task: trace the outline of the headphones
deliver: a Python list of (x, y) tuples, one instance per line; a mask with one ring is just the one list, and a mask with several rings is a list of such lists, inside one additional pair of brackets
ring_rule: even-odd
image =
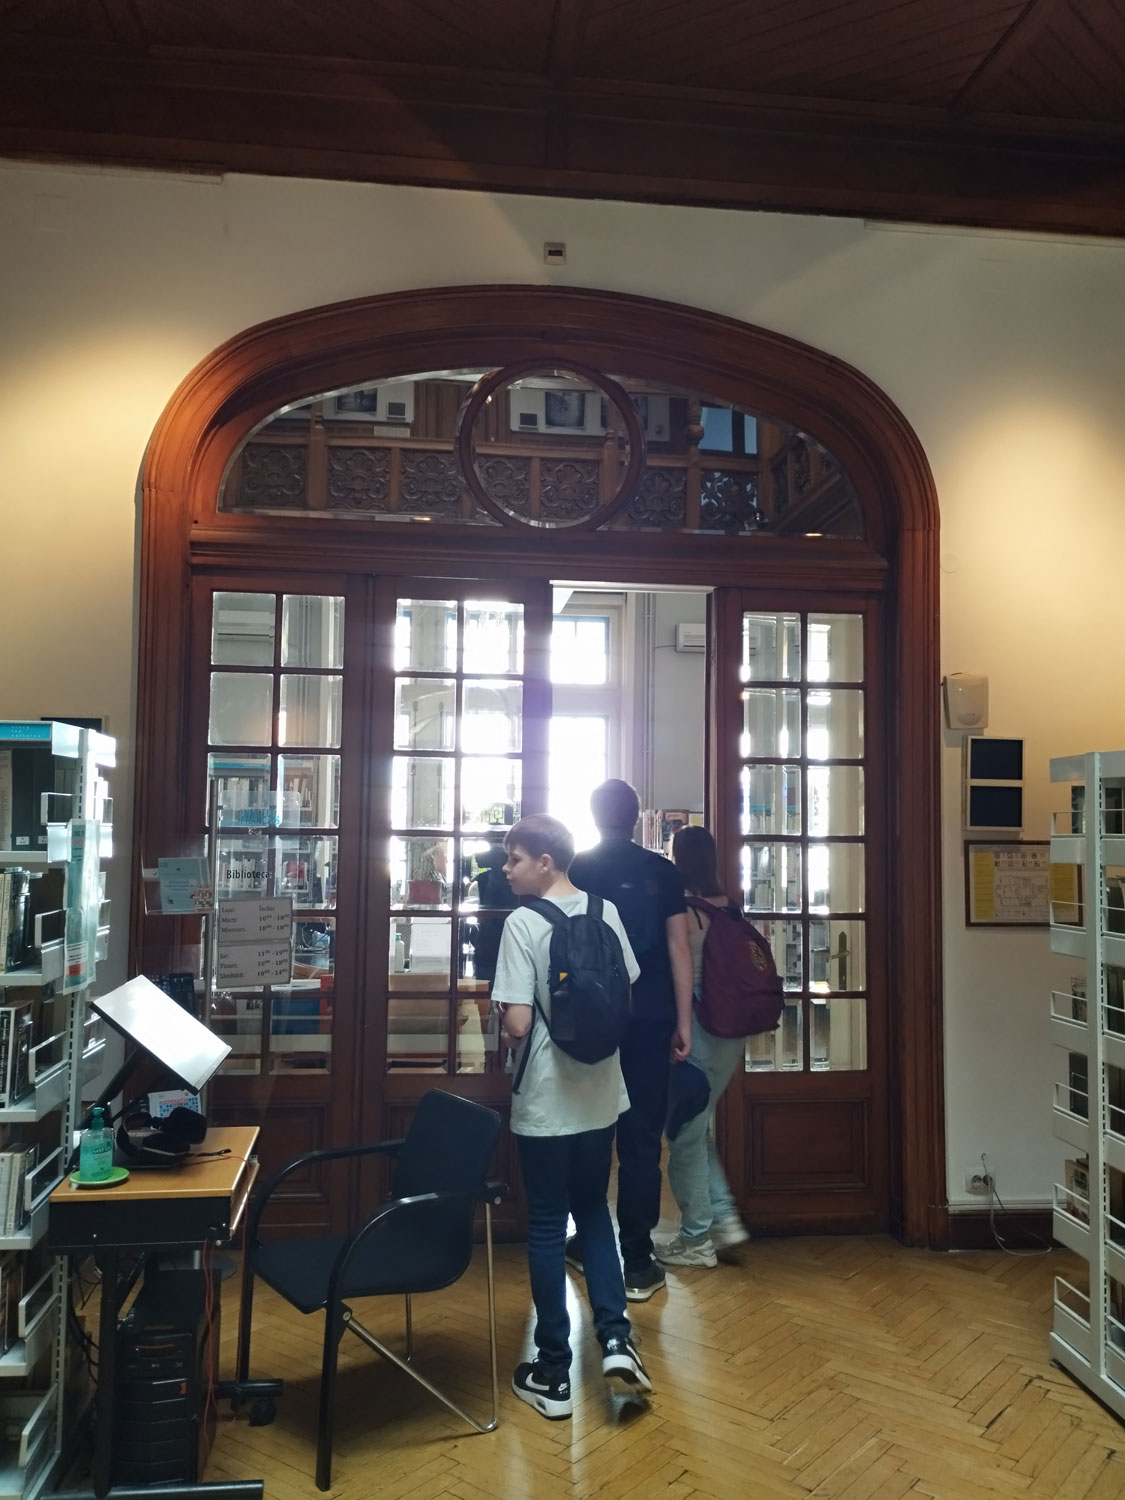
[(200, 1112), (181, 1106), (174, 1108), (167, 1117), (155, 1118), (143, 1107), (132, 1106), (122, 1112), (116, 1136), (117, 1145), (122, 1158), (127, 1162), (139, 1166), (171, 1166), (187, 1157), (193, 1148), (206, 1138), (207, 1120)]

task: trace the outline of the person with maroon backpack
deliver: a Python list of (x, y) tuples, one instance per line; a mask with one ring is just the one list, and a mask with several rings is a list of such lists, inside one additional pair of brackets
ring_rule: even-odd
[(666, 1266), (716, 1267), (718, 1250), (746, 1242), (750, 1236), (740, 1216), (715, 1145), (713, 1123), (718, 1101), (744, 1056), (745, 1036), (776, 1028), (781, 1015), (782, 987), (768, 945), (719, 885), (715, 841), (702, 826), (679, 829), (673, 840), (673, 860), (686, 886), (695, 998), (690, 1061), (678, 1066), (698, 1068), (705, 1076), (711, 1092), (706, 1107), (673, 1130), (669, 1127), (667, 1178), (681, 1215), (681, 1227), (672, 1238), (654, 1243), (655, 1256)]

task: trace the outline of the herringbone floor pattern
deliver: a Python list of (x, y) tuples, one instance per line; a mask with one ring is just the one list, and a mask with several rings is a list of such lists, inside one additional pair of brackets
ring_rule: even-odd
[[(502, 1423), (495, 1434), (474, 1436), (419, 1388), (350, 1337), (343, 1343), (333, 1495), (384, 1500), (734, 1500), (898, 1500), (904, 1496), (945, 1500), (1125, 1500), (1125, 1430), (1047, 1359), (1052, 1276), (1076, 1265), (1067, 1252), (1018, 1259), (994, 1252), (946, 1256), (904, 1249), (884, 1237), (756, 1241), (733, 1263), (711, 1270), (670, 1272), (668, 1290), (631, 1311), (657, 1391), (648, 1405), (607, 1395), (580, 1281), (570, 1278), (575, 1351), (575, 1417), (549, 1424), (510, 1394), (510, 1370), (529, 1351), (530, 1299), (522, 1245), (497, 1248)], [(270, 1500), (315, 1496), (312, 1471), (321, 1316), (303, 1318), (260, 1286), (255, 1315), (254, 1373), (283, 1375), (287, 1383), (274, 1426), (262, 1428), (224, 1419), (207, 1477), (264, 1479)], [(468, 1276), (452, 1290), (415, 1301), (415, 1354), (420, 1367), (482, 1413), (488, 1401), (483, 1249)], [(401, 1305), (390, 1301), (356, 1304), (357, 1315), (401, 1348)], [(224, 1366), (233, 1368), (236, 1282), (225, 1288)]]

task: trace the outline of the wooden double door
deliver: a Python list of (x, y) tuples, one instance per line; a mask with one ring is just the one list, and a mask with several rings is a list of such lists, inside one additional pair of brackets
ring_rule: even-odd
[[(425, 1091), (443, 1087), (507, 1112), (510, 1083), (488, 992), (490, 954), (505, 911), (489, 902), (499, 829), (548, 804), (553, 591), (547, 578), (511, 582), (340, 574), (197, 574), (193, 580), (191, 744), (195, 805), (202, 816), (213, 782), (219, 897), (268, 893), (293, 900), (294, 970), (289, 983), (231, 984), (217, 976), (212, 1022), (234, 1050), (211, 1089), (210, 1112), (218, 1122), (259, 1122), (268, 1166), (316, 1148), (400, 1135)], [(878, 601), (785, 597), (725, 588), (711, 594), (708, 655), (707, 820), (718, 840), (726, 879), (771, 942), (787, 993), (779, 1032), (753, 1040), (720, 1112), (718, 1136), (746, 1218), (758, 1229), (878, 1229), (887, 1223), (886, 907)], [(355, 1198), (379, 1184), (332, 1165), (295, 1178), (276, 1222), (312, 1232), (341, 1227)], [(505, 1131), (497, 1171), (517, 1183), (515, 1156)], [(522, 1203), (516, 1191), (501, 1229), (519, 1233)]]

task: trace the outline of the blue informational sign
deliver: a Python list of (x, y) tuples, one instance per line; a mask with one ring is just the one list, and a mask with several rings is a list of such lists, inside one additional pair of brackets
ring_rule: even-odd
[(38, 722), (0, 721), (0, 740), (13, 741), (41, 741), (50, 742), (52, 737), (51, 724), (47, 722)]

